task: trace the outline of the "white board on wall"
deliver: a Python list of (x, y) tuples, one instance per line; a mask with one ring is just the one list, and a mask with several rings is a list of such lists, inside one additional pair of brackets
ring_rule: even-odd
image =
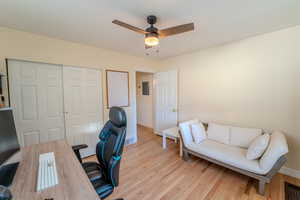
[(106, 70), (107, 90), (107, 102), (108, 108), (110, 108), (114, 106), (125, 107), (129, 106), (129, 73), (124, 71), (120, 71)]

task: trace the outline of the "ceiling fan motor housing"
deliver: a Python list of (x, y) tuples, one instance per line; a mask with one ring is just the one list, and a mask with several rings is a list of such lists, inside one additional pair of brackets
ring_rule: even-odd
[(157, 17), (153, 15), (151, 15), (147, 17), (147, 22), (151, 25), (155, 24), (157, 21)]
[(147, 28), (145, 31), (149, 33), (158, 33), (158, 29), (151, 25), (151, 27)]
[(158, 38), (158, 33), (154, 32), (150, 32), (145, 34), (145, 38), (150, 37), (154, 37)]
[(150, 27), (149, 27), (144, 31), (148, 32), (146, 35), (146, 38), (148, 34), (149, 36), (149, 33), (152, 34), (154, 37), (154, 34), (157, 38), (158, 34), (158, 30), (157, 28), (153, 26), (156, 22), (157, 20), (156, 16), (152, 15), (151, 15), (147, 17), (147, 21), (150, 25)]

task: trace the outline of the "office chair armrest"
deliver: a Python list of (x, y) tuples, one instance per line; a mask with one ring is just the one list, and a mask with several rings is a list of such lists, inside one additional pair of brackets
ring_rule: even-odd
[(88, 145), (84, 144), (79, 144), (81, 145), (76, 145), (72, 146), (72, 148), (74, 152), (75, 153), (77, 158), (78, 158), (79, 162), (82, 163), (82, 159), (80, 154), (80, 150), (88, 147)]
[(83, 149), (88, 147), (88, 145), (86, 144), (79, 144), (81, 145), (76, 145), (72, 146), (72, 148), (74, 151), (77, 150)]

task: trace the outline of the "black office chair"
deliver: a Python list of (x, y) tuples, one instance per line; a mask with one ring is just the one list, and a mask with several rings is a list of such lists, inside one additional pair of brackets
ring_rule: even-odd
[(73, 149), (89, 178), (100, 198), (103, 199), (111, 194), (116, 186), (118, 186), (119, 182), (119, 172), (121, 157), (125, 141), (126, 133), (126, 123), (127, 123), (125, 111), (119, 107), (111, 107), (109, 114), (109, 120), (104, 126), (102, 130), (99, 135), (100, 140), (97, 145), (96, 149), (96, 153), (97, 157), (99, 163), (95, 162), (86, 162), (82, 163), (82, 161), (79, 150), (87, 147), (87, 145), (79, 145), (73, 146)]

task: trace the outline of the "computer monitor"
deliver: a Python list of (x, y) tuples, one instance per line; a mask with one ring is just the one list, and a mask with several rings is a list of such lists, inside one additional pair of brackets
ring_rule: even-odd
[(7, 160), (17, 152), (21, 149), (20, 148), (19, 144), (15, 127), (13, 115), (12, 110), (11, 108), (2, 108), (4, 109), (0, 109), (0, 166), (0, 185), (3, 185), (8, 187), (11, 183), (12, 181), (18, 166), (18, 163), (14, 163), (5, 165), (4, 164)]
[(11, 108), (3, 108), (5, 109), (0, 109), (0, 165), (1, 165), (20, 149), (16, 131), (14, 121), (12, 110)]

